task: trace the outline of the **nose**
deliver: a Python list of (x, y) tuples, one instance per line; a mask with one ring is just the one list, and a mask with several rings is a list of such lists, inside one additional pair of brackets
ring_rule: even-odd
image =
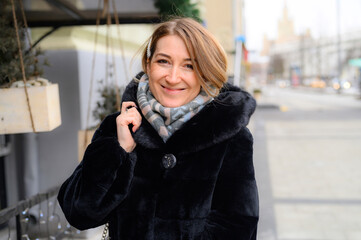
[(177, 67), (172, 67), (169, 72), (167, 76), (166, 77), (166, 81), (171, 84), (175, 84), (179, 82), (180, 80), (179, 71)]

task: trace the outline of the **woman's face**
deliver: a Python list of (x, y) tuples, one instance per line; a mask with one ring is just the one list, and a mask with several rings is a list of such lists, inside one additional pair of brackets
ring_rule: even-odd
[(167, 35), (158, 40), (151, 62), (147, 64), (147, 71), (149, 78), (149, 84), (150, 90), (154, 96), (163, 106), (172, 108), (184, 105), (194, 99), (199, 94), (201, 86), (194, 71), (190, 56), (182, 39), (176, 35)]

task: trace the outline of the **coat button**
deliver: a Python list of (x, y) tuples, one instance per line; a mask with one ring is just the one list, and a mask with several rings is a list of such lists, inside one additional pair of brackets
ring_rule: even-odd
[(162, 161), (164, 168), (168, 169), (173, 168), (176, 164), (176, 157), (172, 154), (167, 154), (163, 156)]

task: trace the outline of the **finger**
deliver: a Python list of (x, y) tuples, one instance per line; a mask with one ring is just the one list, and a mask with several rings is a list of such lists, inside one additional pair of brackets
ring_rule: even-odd
[(123, 116), (121, 118), (120, 117), (118, 122), (117, 120), (117, 124), (119, 124), (121, 126), (127, 126), (131, 124), (135, 125), (133, 124), (136, 122), (136, 118), (135, 116), (131, 116), (131, 115), (127, 113), (127, 114)]
[(127, 108), (132, 107), (136, 107), (136, 104), (134, 102), (128, 101), (127, 102), (123, 102), (122, 105), (121, 111), (122, 113), (126, 112)]
[(135, 132), (138, 130), (141, 124), (141, 119), (137, 119), (133, 124), (133, 126), (132, 131)]
[(139, 113), (136, 109), (132, 110), (127, 110), (129, 111), (125, 114), (121, 114), (117, 120), (117, 121), (119, 124), (124, 126), (125, 125), (133, 124), (134, 125), (140, 125), (142, 119)]
[(127, 114), (128, 117), (128, 113), (130, 118), (131, 119), (129, 119), (132, 125), (133, 125), (132, 130), (134, 132), (140, 127), (142, 120), (142, 118), (138, 111), (135, 108), (133, 111), (133, 108), (131, 112), (130, 109)]
[(136, 106), (129, 106), (126, 110), (127, 115), (130, 114), (128, 115), (134, 116), (138, 116), (138, 115), (140, 116), (139, 112)]
[(120, 118), (125, 119), (128, 121), (130, 121), (132, 119), (136, 119), (141, 118), (139, 112), (138, 113), (137, 109), (133, 108), (131, 109), (127, 109), (125, 113), (122, 113)]

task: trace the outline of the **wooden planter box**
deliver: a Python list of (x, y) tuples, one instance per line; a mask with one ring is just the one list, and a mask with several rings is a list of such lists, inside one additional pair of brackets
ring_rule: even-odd
[[(91, 140), (95, 132), (95, 130), (82, 130), (78, 131), (78, 161), (81, 162), (85, 151), (87, 147), (91, 142)], [(86, 137), (86, 141), (85, 139)]]
[[(24, 87), (18, 88), (4, 88), (0, 89), (0, 134), (8, 134), (33, 132)], [(61, 125), (61, 117), (58, 84), (51, 84), (46, 86), (28, 87), (29, 100), (30, 104), (36, 132), (50, 131)]]
[(257, 92), (253, 94), (253, 95), (256, 100), (260, 100), (260, 99), (262, 95), (260, 92)]
[(256, 100), (260, 100), (261, 96), (262, 96), (262, 92), (259, 90), (254, 90), (253, 92), (253, 96)]

